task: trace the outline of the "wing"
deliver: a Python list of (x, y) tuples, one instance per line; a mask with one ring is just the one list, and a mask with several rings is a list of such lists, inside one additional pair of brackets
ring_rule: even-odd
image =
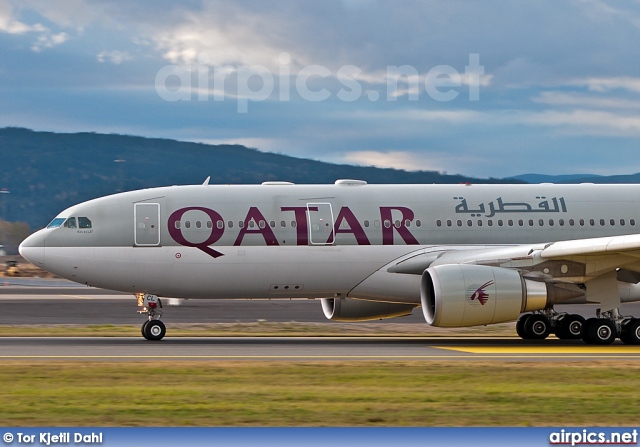
[[(568, 301), (600, 303), (603, 312), (620, 307), (619, 281), (636, 284), (640, 278), (640, 235), (632, 235), (534, 244), (494, 246), (434, 246), (415, 251), (383, 267), (361, 283), (349, 293), (350, 297), (364, 299), (421, 304), (430, 324), (433, 319), (427, 316), (429, 306), (435, 313), (440, 305), (447, 316), (452, 316), (445, 325), (458, 326), (485, 324), (514, 319), (522, 312), (537, 310)], [(485, 303), (470, 299), (480, 287), (489, 297)], [(487, 281), (493, 281), (488, 287), (483, 287)], [(636, 300), (628, 296), (627, 301)], [(456, 320), (459, 313), (461, 321)]]

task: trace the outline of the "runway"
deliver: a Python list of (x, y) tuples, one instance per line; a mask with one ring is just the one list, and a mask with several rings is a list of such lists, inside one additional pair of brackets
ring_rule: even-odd
[(346, 337), (327, 338), (321, 337), (274, 337), (166, 338), (159, 342), (148, 342), (141, 338), (121, 337), (99, 337), (77, 338), (55, 337), (39, 338), (8, 338), (0, 338), (0, 361), (24, 359), (35, 360), (131, 361), (206, 361), (252, 360), (275, 361), (352, 361), (373, 360), (395, 361), (412, 360), (468, 360), (558, 362), (611, 359), (640, 361), (640, 347), (617, 344), (601, 347), (588, 346), (580, 342), (569, 342), (556, 340), (534, 343), (512, 338), (442, 338), (438, 337), (424, 338), (382, 337), (378, 338)]
[[(553, 362), (610, 359), (640, 360), (640, 347), (617, 344), (604, 347), (587, 346), (581, 341), (563, 341), (553, 338), (541, 341), (523, 341), (515, 337), (459, 337), (455, 336), (405, 337), (171, 337), (171, 323), (207, 323), (288, 322), (337, 324), (326, 321), (318, 300), (253, 300), (189, 300), (180, 302), (180, 306), (168, 306), (165, 300), (164, 320), (168, 327), (168, 336), (160, 342), (148, 342), (141, 337), (0, 337), (0, 361), (21, 359), (44, 360), (81, 360), (120, 361), (174, 360), (187, 361), (211, 360), (320, 361), (332, 360), (347, 361), (372, 360), (484, 360)], [(19, 278), (0, 286), (0, 325), (91, 324), (141, 324), (144, 318), (136, 313), (137, 307), (132, 295), (90, 288), (65, 281)], [(413, 315), (399, 319), (384, 320), (376, 323), (382, 325), (392, 323), (415, 324), (417, 331), (426, 327), (419, 308)], [(593, 306), (569, 306), (566, 311), (592, 316), (595, 311)], [(640, 304), (624, 306), (627, 312), (640, 316)]]

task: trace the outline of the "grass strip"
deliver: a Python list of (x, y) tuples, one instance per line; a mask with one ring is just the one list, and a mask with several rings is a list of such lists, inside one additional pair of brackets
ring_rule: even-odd
[(489, 363), (475, 361), (345, 362), (80, 362), (7, 361), (0, 367), (0, 425), (7, 426), (374, 426), (561, 426), (569, 425), (630, 426), (638, 424), (637, 391), (640, 386), (640, 366), (635, 362), (617, 361), (562, 364), (550, 363)]

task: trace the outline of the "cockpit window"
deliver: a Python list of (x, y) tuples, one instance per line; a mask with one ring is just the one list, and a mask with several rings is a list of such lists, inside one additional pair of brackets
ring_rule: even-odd
[(86, 217), (78, 217), (78, 222), (79, 228), (83, 229), (92, 228), (92, 225), (91, 220)]
[(66, 220), (63, 226), (66, 228), (77, 228), (76, 222), (76, 218), (75, 217), (71, 217)]
[(46, 227), (49, 229), (57, 228), (61, 226), (65, 220), (65, 218), (56, 218)]

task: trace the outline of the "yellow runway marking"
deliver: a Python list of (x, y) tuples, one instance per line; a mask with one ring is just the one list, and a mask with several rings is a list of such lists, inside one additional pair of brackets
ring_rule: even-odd
[(551, 354), (576, 354), (580, 355), (609, 354), (640, 354), (640, 346), (620, 346), (615, 346), (471, 346), (447, 347), (437, 346), (438, 349), (450, 350), (474, 354), (519, 354), (524, 355), (528, 354), (532, 355)]

